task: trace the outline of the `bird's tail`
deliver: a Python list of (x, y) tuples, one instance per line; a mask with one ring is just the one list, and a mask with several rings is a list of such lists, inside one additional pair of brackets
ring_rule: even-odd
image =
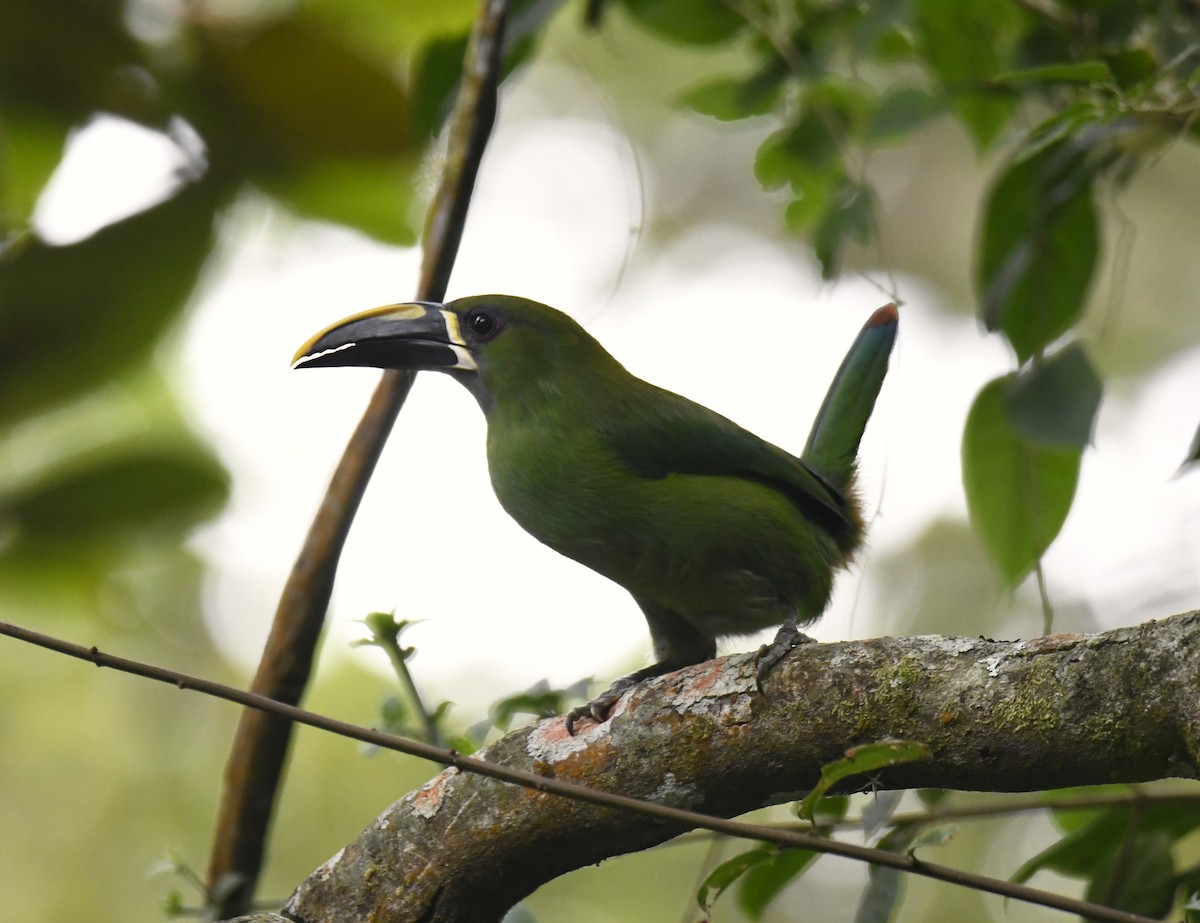
[(874, 312), (856, 338), (832, 382), (816, 417), (801, 459), (839, 491), (847, 492), (853, 476), (858, 448), (887, 371), (889, 358), (898, 330), (898, 311), (896, 305), (890, 303)]

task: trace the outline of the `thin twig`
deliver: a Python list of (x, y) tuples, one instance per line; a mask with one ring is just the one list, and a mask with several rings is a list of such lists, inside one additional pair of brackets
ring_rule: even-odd
[[(292, 703), (300, 702), (312, 669), (342, 547), (374, 467), (413, 381), (411, 372), (385, 372), (343, 454), (282, 593), (252, 688), (266, 698)], [(483, 0), (464, 63), (464, 75), (450, 124), (448, 155), (441, 183), (431, 207), (425, 230), (423, 260), (417, 298), (440, 301), (445, 295), (481, 158), (493, 125), (507, 0)], [(246, 908), (256, 885), (291, 736), (291, 722), (260, 710), (244, 712), (231, 749), (208, 874), (210, 890), (226, 895), (215, 911), (221, 917), (235, 916)]]
[(600, 790), (472, 757), (418, 741), (347, 723), (212, 681), (143, 662), (115, 656), (0, 621), (1, 634), (89, 662), (233, 702), (283, 718), (383, 748), (390, 749), (537, 791), (746, 839), (818, 851), (926, 877), (1110, 923), (1161, 923), (1151, 918), (1047, 892), (1032, 887), (919, 860), (914, 857), (807, 834), (781, 830), (715, 817)]

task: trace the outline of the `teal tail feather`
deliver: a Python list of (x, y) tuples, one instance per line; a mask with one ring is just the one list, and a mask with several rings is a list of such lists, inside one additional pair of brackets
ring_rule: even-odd
[(898, 311), (895, 304), (888, 304), (874, 312), (856, 338), (833, 380), (818, 412), (801, 458), (811, 468), (837, 490), (844, 492), (849, 489), (854, 473), (858, 448), (888, 369), (888, 361), (898, 330)]

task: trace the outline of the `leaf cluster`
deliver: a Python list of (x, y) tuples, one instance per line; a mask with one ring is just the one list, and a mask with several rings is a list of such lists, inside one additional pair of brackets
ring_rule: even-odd
[[(1006, 582), (1014, 585), (1034, 570), (1066, 519), (1074, 498), (1083, 451), (1091, 439), (1104, 385), (1078, 335), (1101, 264), (1105, 228), (1096, 203), (1105, 187), (1118, 187), (1175, 138), (1200, 138), (1200, 25), (1187, 2), (1079, 2), (998, 3), (981, 0), (887, 0), (877, 3), (734, 0), (625, 0), (623, 5), (640, 22), (672, 41), (694, 44), (740, 43), (752, 63), (745, 72), (713, 78), (683, 94), (683, 104), (722, 121), (766, 116), (778, 125), (760, 145), (753, 169), (764, 189), (784, 195), (784, 226), (811, 242), (826, 279), (838, 274), (848, 244), (867, 244), (880, 238), (878, 200), (866, 167), (874, 149), (906, 142), (930, 120), (945, 116), (958, 121), (982, 154), (1002, 155), (980, 213), (974, 281), (979, 319), (1011, 345), (1019, 368), (983, 386), (970, 412), (961, 450), (970, 517)], [(1200, 435), (1196, 435), (1186, 460), (1200, 458)]]

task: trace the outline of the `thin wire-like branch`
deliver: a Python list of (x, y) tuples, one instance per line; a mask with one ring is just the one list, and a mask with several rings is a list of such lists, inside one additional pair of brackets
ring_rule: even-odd
[[(1200, 792), (1147, 793), (1132, 785), (1129, 790), (1118, 794), (1085, 795), (1045, 793), (1034, 797), (1008, 798), (992, 803), (943, 808), (939, 806), (926, 811), (913, 811), (892, 814), (887, 820), (887, 826), (920, 824), (929, 826), (954, 822), (1006, 819), (1017, 814), (1056, 810), (1095, 810), (1107, 808), (1136, 806), (1140, 808), (1167, 805), (1193, 807), (1200, 804)], [(862, 829), (863, 817), (848, 817), (834, 822), (815, 824), (805, 821), (796, 821), (764, 824), (767, 828), (808, 833)], [(671, 848), (711, 837), (707, 831), (698, 831), (661, 844), (661, 848)]]
[[(378, 386), (337, 467), (284, 588), (252, 688), (266, 698), (293, 703), (300, 702), (311, 673), (342, 547), (374, 467), (414, 379), (410, 372), (386, 372)], [(442, 300), (461, 238), (479, 164), (494, 122), (507, 0), (483, 0), (464, 62), (464, 74), (448, 134), (448, 154), (441, 183), (431, 207), (425, 229), (423, 262), (417, 296), (421, 300)], [(231, 750), (208, 873), (210, 892), (226, 896), (215, 910), (220, 917), (241, 913), (251, 899), (261, 867), (272, 815), (290, 741), (291, 722), (275, 714), (250, 709), (241, 718)]]
[(855, 844), (711, 816), (591, 788), (472, 757), (417, 741), (358, 726), (195, 676), (78, 645), (1, 621), (0, 634), (105, 667), (177, 686), (267, 712), (288, 721), (304, 724), (349, 738), (448, 765), (464, 771), (519, 785), (533, 790), (611, 808), (638, 813), (673, 823), (702, 828), (736, 837), (832, 854), (1075, 914), (1107, 923), (1159, 923), (1146, 917), (1047, 892), (1024, 885)]

